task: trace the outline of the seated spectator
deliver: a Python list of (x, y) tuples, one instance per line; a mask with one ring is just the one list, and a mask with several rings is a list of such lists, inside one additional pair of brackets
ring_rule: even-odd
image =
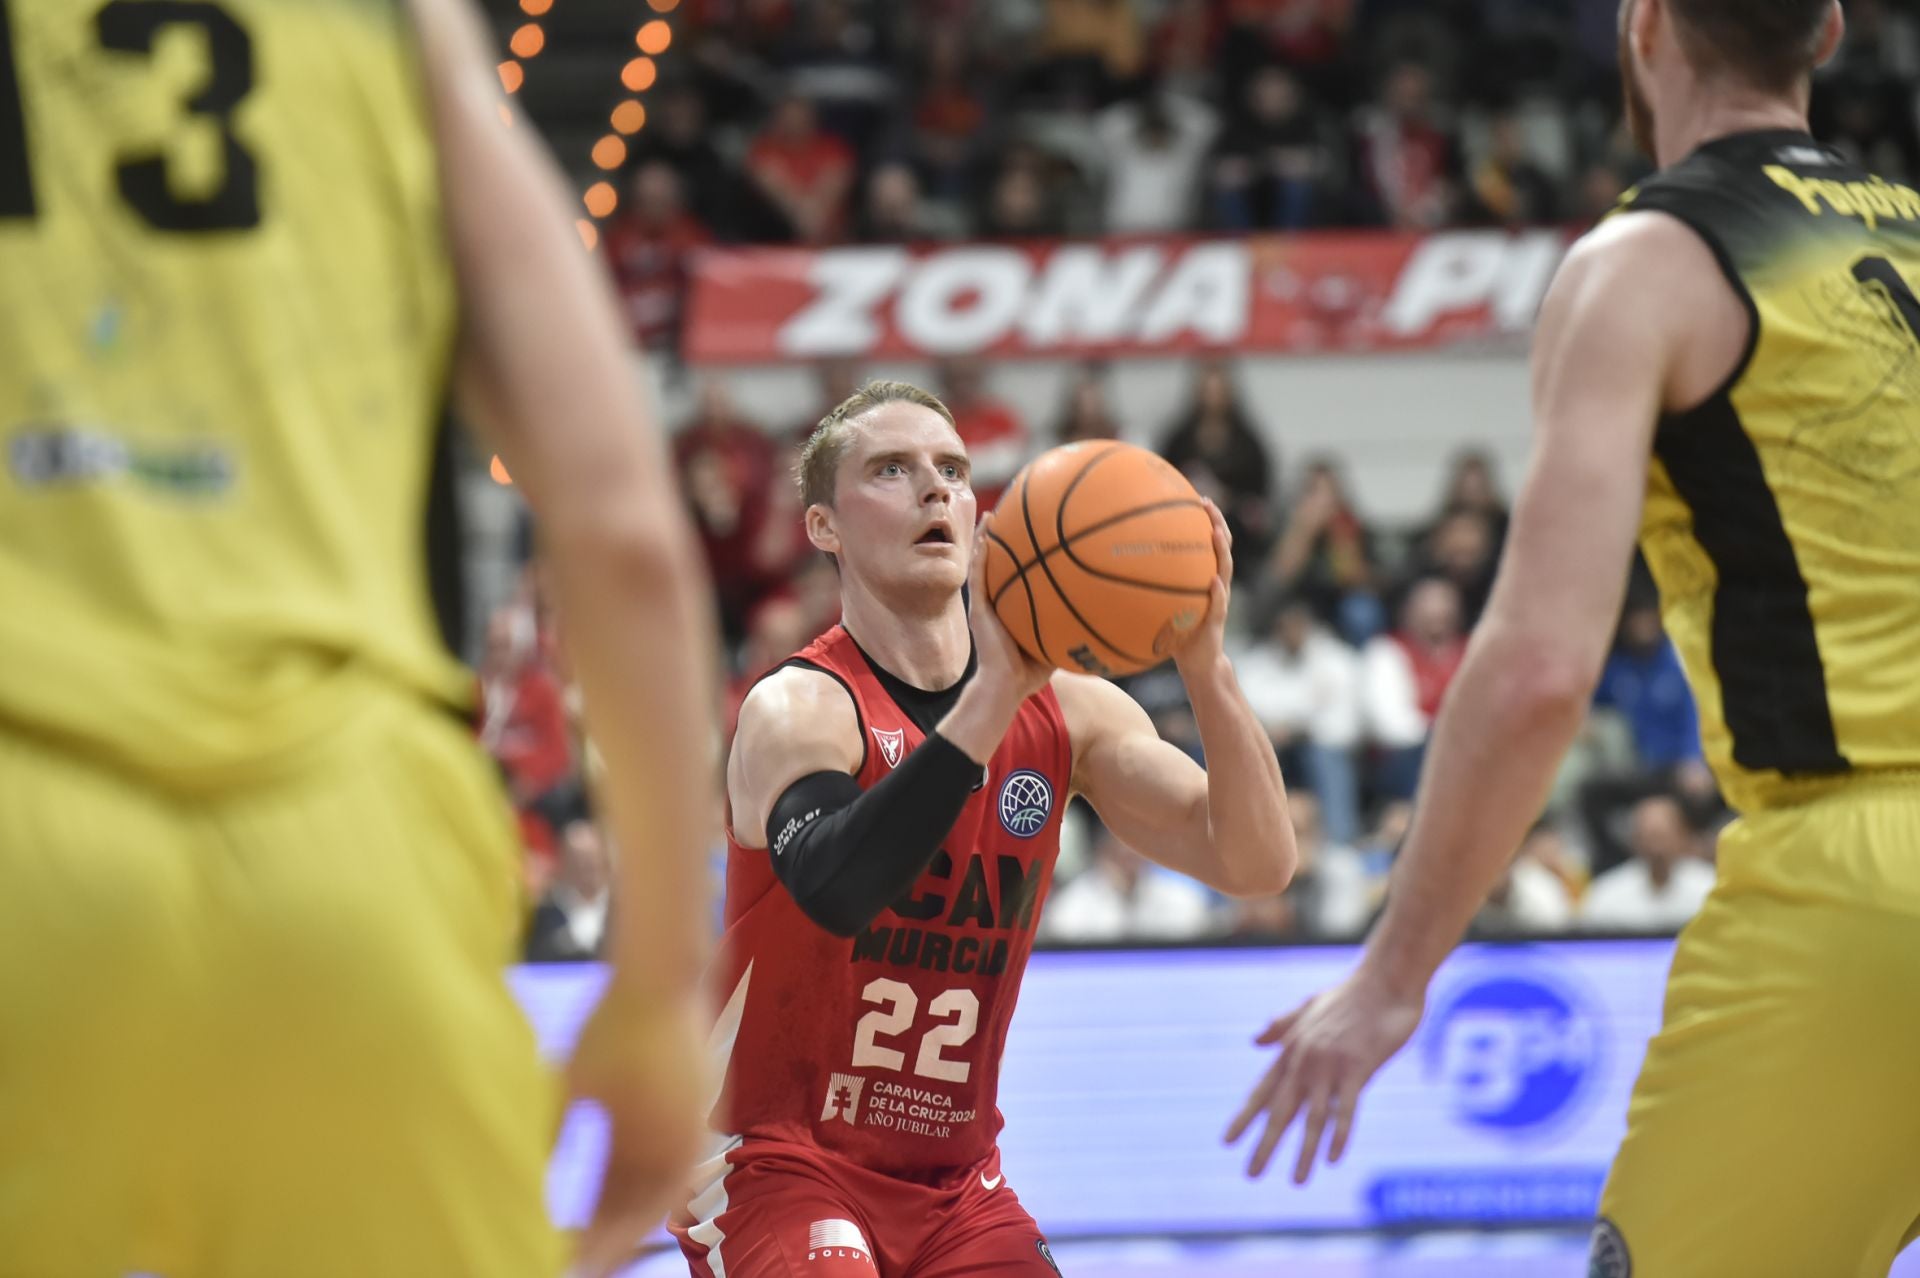
[(742, 637), (747, 616), (759, 601), (779, 587), (807, 549), (795, 502), (788, 499), (790, 480), (778, 472), (780, 451), (771, 436), (738, 417), (723, 381), (713, 378), (702, 386), (697, 418), (673, 439), (675, 461), (716, 590), (724, 633), (731, 643)]
[(1156, 867), (1102, 826), (1095, 829), (1088, 868), (1053, 894), (1043, 912), (1039, 930), (1044, 939), (1069, 942), (1166, 941), (1193, 939), (1213, 931), (1214, 904), (1205, 890), (1191, 880)]
[(867, 243), (905, 243), (956, 238), (962, 229), (955, 220), (924, 200), (918, 178), (911, 167), (899, 161), (888, 161), (876, 166), (867, 177), (859, 222), (858, 240)]
[(1301, 778), (1321, 802), (1328, 836), (1337, 843), (1349, 844), (1359, 837), (1359, 796), (1355, 753), (1361, 737), (1360, 671), (1357, 653), (1320, 624), (1306, 599), (1297, 597), (1283, 601), (1265, 641), (1254, 644), (1233, 663), (1245, 696), (1272, 739), (1288, 776)]
[(612, 896), (609, 860), (600, 830), (594, 821), (582, 818), (570, 822), (564, 830), (559, 868), (530, 921), (525, 952), (527, 961), (535, 963), (582, 961), (599, 957), (606, 937)]
[(1695, 703), (1677, 652), (1664, 631), (1658, 599), (1644, 596), (1630, 602), (1623, 616), (1618, 644), (1605, 665), (1593, 703), (1618, 710), (1629, 722), (1638, 759), (1644, 767), (1665, 773), (1702, 757), (1700, 731)]
[(1227, 230), (1304, 229), (1321, 225), (1341, 199), (1338, 153), (1328, 123), (1308, 100), (1298, 79), (1283, 66), (1269, 65), (1257, 70), (1246, 86), (1243, 106), (1220, 136), (1209, 166), (1211, 222)]
[(1493, 523), (1488, 516), (1474, 509), (1457, 508), (1444, 515), (1428, 535), (1422, 548), (1421, 573), (1444, 578), (1454, 586), (1461, 599), (1464, 629), (1470, 630), (1477, 624), (1490, 596), (1498, 566), (1499, 546)]
[(1485, 451), (1471, 447), (1454, 455), (1438, 509), (1438, 517), (1429, 531), (1429, 536), (1446, 516), (1458, 511), (1470, 511), (1483, 515), (1490, 524), (1497, 555), (1499, 546), (1503, 545), (1510, 520), (1509, 506), (1495, 477), (1493, 461)]
[(1083, 365), (1070, 385), (1064, 410), (1052, 433), (1054, 444), (1066, 444), (1119, 438), (1120, 430), (1108, 404), (1104, 371), (1098, 365)]
[(1517, 227), (1553, 223), (1559, 215), (1558, 188), (1553, 178), (1530, 156), (1519, 116), (1507, 111), (1496, 118), (1490, 131), (1487, 153), (1473, 169), (1471, 177), (1472, 192), (1480, 219), (1499, 225)]
[(1678, 800), (1666, 794), (1642, 799), (1633, 809), (1631, 825), (1632, 860), (1597, 877), (1589, 888), (1579, 910), (1580, 923), (1586, 928), (1625, 931), (1677, 931), (1698, 912), (1715, 883), (1714, 868), (1698, 855), (1698, 838)]
[(1426, 741), (1443, 699), (1463, 659), (1466, 645), (1458, 590), (1443, 578), (1426, 578), (1413, 585), (1401, 607), (1399, 628), (1370, 642), (1362, 653), (1362, 700), (1370, 737), (1383, 751), (1375, 785), (1387, 798), (1413, 798)]
[(1588, 834), (1594, 868), (1601, 871), (1623, 862), (1628, 851), (1616, 827), (1623, 812), (1649, 795), (1670, 790), (1683, 794), (1701, 818), (1718, 806), (1715, 786), (1703, 760), (1696, 706), (1677, 653), (1663, 630), (1657, 598), (1639, 593), (1629, 599), (1614, 652), (1609, 658), (1595, 693), (1594, 706), (1618, 713), (1627, 723), (1634, 747), (1634, 766), (1593, 775), (1580, 787), (1579, 804)]
[(496, 611), (490, 619), (479, 670), (482, 719), (479, 737), (482, 746), (498, 762), (516, 806), (527, 806), (569, 779), (575, 763), (562, 686), (538, 656), (535, 617), (530, 608), (515, 602)]
[(650, 350), (676, 351), (679, 343), (681, 309), (688, 278), (688, 259), (692, 251), (713, 242), (709, 231), (686, 209), (680, 175), (665, 160), (653, 159), (634, 167), (629, 184), (629, 198), (605, 232), (605, 252), (637, 341)]
[(988, 202), (981, 216), (982, 233), (989, 238), (1024, 239), (1050, 237), (1060, 234), (1063, 228), (1058, 211), (1049, 200), (1047, 191), (1035, 168), (1011, 164), (1003, 167), (991, 183)]
[(761, 239), (778, 233), (769, 209), (746, 209), (739, 180), (710, 139), (711, 129), (703, 98), (695, 86), (682, 82), (663, 85), (649, 96), (647, 127), (629, 140), (629, 163), (635, 171), (652, 162), (666, 163), (679, 176), (681, 192), (693, 217), (721, 238)]
[(1323, 618), (1333, 623), (1349, 643), (1364, 644), (1383, 628), (1383, 615), (1375, 585), (1375, 565), (1372, 535), (1349, 500), (1333, 464), (1321, 460), (1309, 466), (1302, 490), (1283, 526), (1265, 569), (1265, 590), (1275, 595), (1305, 594)]
[(1106, 165), (1105, 181), (1104, 226), (1110, 234), (1159, 233), (1181, 230), (1192, 225), (1198, 204), (1203, 166), (1218, 127), (1212, 110), (1201, 102), (1157, 89), (1144, 96), (1120, 102), (1104, 110), (1096, 126)]
[(943, 401), (953, 415), (955, 429), (967, 448), (972, 467), (972, 482), (979, 510), (990, 510), (997, 504), (1006, 485), (1025, 463), (1030, 450), (1026, 426), (1010, 406), (987, 393), (985, 368), (977, 357), (960, 357), (942, 362), (939, 371)]
[(1379, 106), (1366, 112), (1359, 133), (1361, 188), (1376, 221), (1401, 230), (1432, 230), (1453, 221), (1458, 203), (1457, 177), (1460, 166), (1453, 138), (1437, 124), (1433, 73), (1417, 62), (1407, 61), (1396, 64), (1388, 73)]
[(1162, 437), (1157, 451), (1191, 480), (1202, 495), (1216, 500), (1237, 543), (1236, 565), (1256, 563), (1262, 545), (1270, 533), (1270, 496), (1273, 484), (1273, 460), (1260, 432), (1235, 389), (1230, 367), (1224, 360), (1212, 359), (1196, 365), (1191, 405)]
[(1355, 939), (1364, 931), (1375, 906), (1375, 895), (1362, 856), (1344, 841), (1330, 840), (1323, 824), (1321, 803), (1311, 791), (1299, 791), (1288, 794), (1288, 808), (1299, 854), (1298, 868), (1285, 893), (1295, 900), (1299, 934), (1311, 939)]
[(1299, 856), (1298, 867), (1286, 890), (1275, 896), (1232, 901), (1230, 930), (1234, 936), (1316, 940), (1351, 940), (1361, 935), (1373, 913), (1378, 895), (1366, 872), (1364, 859), (1354, 849), (1327, 842), (1321, 825), (1319, 803), (1309, 791), (1290, 791), (1288, 804)]
[(1561, 876), (1547, 864), (1545, 859), (1558, 853), (1541, 850), (1557, 841), (1560, 836), (1545, 824), (1537, 826), (1518, 850), (1507, 871), (1472, 921), (1471, 930), (1476, 935), (1491, 938), (1555, 935), (1570, 928), (1574, 915), (1573, 901)]
[(925, 64), (915, 82), (920, 86), (912, 117), (916, 156), (929, 179), (928, 190), (937, 199), (955, 204), (965, 202), (972, 170), (987, 120), (987, 110), (978, 90), (979, 76), (970, 66), (964, 26), (955, 20), (936, 24), (929, 31)]
[(895, 69), (887, 58), (884, 38), (886, 27), (864, 19), (847, 0), (816, 0), (805, 8), (805, 21), (783, 49), (779, 62), (786, 74), (789, 91), (805, 97), (815, 106), (823, 129), (845, 141), (857, 154), (863, 154), (888, 117), (897, 89)]
[(844, 141), (820, 129), (811, 102), (796, 94), (790, 94), (777, 105), (766, 129), (751, 143), (746, 160), (747, 175), (783, 217), (793, 239), (806, 244), (832, 243), (844, 234), (854, 171), (854, 154)]

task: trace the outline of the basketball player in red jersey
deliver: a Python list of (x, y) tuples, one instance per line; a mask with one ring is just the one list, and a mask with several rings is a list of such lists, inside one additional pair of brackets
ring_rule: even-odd
[(727, 1056), (726, 1087), (711, 1116), (719, 1140), (674, 1228), (697, 1278), (943, 1278), (984, 1273), (1049, 1278), (1057, 1272), (1042, 1235), (1007, 1183), (998, 1159), (997, 1070), (1070, 795), (1084, 795), (1119, 837), (1169, 866), (1234, 896), (1282, 891), (1296, 862), (1280, 772), (1268, 739), (1246, 704), (1221, 647), (1231, 549), (1217, 510), (1212, 512), (1220, 567), (1207, 620), (1173, 657), (1190, 694), (1211, 772), (1157, 737), (1144, 711), (1110, 682), (1049, 669), (1023, 655), (983, 600), (979, 563), (972, 563), (971, 611), (965, 593), (977, 538), (967, 455), (944, 406), (924, 390), (887, 382), (869, 384), (826, 417), (801, 462), (808, 535), (841, 569), (843, 622), (755, 686), (744, 703), (727, 773), (731, 821), (725, 935), (717, 965), (716, 1053)]

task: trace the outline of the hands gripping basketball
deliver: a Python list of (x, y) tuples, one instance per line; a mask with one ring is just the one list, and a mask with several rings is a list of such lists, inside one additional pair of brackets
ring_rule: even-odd
[(1046, 686), (1053, 673), (1053, 666), (1028, 656), (1008, 631), (990, 602), (986, 579), (988, 533), (995, 515), (989, 513), (982, 516), (974, 535), (970, 568), (969, 621), (975, 643), (979, 666), (976, 677), (986, 686), (1004, 690), (1016, 705)]
[(1204, 502), (1211, 524), (1217, 571), (1210, 587), (1207, 613), (1202, 621), (1178, 641), (1172, 652), (1173, 661), (1183, 676), (1203, 669), (1214, 660), (1225, 660), (1224, 637), (1233, 573), (1232, 536), (1216, 503), (1209, 497)]

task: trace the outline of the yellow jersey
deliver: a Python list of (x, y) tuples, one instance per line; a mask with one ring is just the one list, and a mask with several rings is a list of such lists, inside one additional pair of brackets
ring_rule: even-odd
[(1720, 392), (1692, 411), (1664, 417), (1656, 436), (1640, 542), (1661, 591), (1665, 619), (1697, 695), (1706, 755), (1732, 805), (1746, 811), (1796, 802), (1864, 770), (1920, 769), (1920, 300), (1920, 193), (1864, 173), (1802, 132), (1743, 133), (1713, 142), (1625, 197), (1624, 209), (1665, 212), (1687, 224), (1709, 244), (1753, 319), (1747, 357)]
[(0, 727), (64, 744), (180, 786), (217, 785), (287, 767), (377, 695), (460, 706), (472, 682), (439, 637), (426, 561), (427, 499), (450, 364), (457, 301), (443, 229), (431, 122), (408, 11), (397, 0), (0, 0)]

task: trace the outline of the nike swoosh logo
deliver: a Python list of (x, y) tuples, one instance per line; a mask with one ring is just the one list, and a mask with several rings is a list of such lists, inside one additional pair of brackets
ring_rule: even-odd
[(989, 1179), (985, 1174), (981, 1172), (980, 1179), (982, 1187), (989, 1192), (998, 1188), (1004, 1181), (1004, 1173)]

